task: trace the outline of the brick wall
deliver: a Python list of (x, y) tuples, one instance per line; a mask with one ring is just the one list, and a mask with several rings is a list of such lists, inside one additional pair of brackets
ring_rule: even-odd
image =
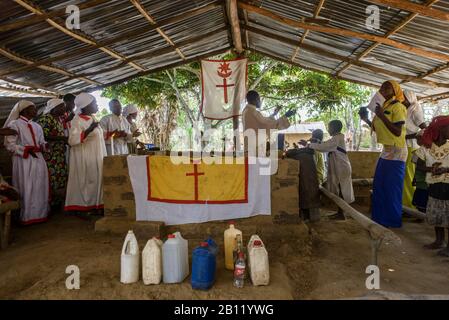
[(380, 152), (362, 151), (348, 151), (348, 156), (351, 163), (352, 169), (352, 175), (353, 179), (368, 178), (373, 178), (378, 158), (379, 158)]
[[(104, 190), (105, 217), (120, 217), (135, 221), (135, 214), (136, 208), (131, 184), (128, 171), (126, 156), (113, 156), (104, 158), (104, 170), (103, 174)], [(280, 223), (288, 223), (297, 222), (299, 209), (298, 204), (298, 178), (299, 166), (298, 161), (289, 159), (279, 160), (278, 170), (277, 174), (272, 176), (271, 181), (272, 192), (271, 196), (272, 208), (272, 216), (274, 221)]]

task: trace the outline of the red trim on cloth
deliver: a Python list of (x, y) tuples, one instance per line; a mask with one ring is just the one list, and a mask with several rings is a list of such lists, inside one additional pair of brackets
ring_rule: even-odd
[(105, 140), (107, 140), (111, 138), (114, 134), (114, 132), (108, 131), (105, 133)]
[(32, 151), (35, 153), (39, 153), (42, 152), (41, 148), (36, 146), (26, 146), (24, 147), (23, 158), (26, 159), (29, 157), (29, 152)]
[(80, 114), (79, 113), (79, 117), (84, 120), (87, 121), (91, 119), (91, 117), (86, 115)]
[(86, 140), (86, 136), (84, 130), (82, 133), (81, 131), (80, 137), (80, 141), (81, 143), (84, 142), (85, 138)]
[(33, 219), (31, 220), (23, 221), (19, 222), (23, 225), (28, 225), (40, 223), (48, 221), (48, 220), (47, 216), (46, 218)]
[[(151, 186), (150, 163), (150, 158), (152, 157), (151, 155), (147, 157), (146, 165), (147, 167), (148, 193), (147, 200), (150, 201), (179, 204), (229, 204), (248, 203), (248, 157), (245, 157), (245, 163), (244, 161), (245, 169), (245, 195), (244, 199), (234, 200), (226, 200), (220, 201), (216, 200), (214, 201), (198, 200), (197, 189), (197, 184), (195, 190), (195, 200), (177, 200), (156, 198), (151, 196)], [(197, 179), (198, 175), (197, 169), (194, 169), (196, 173), (195, 179), (195, 183), (198, 183)], [(198, 164), (193, 163), (195, 168)]]
[(104, 209), (104, 205), (83, 206), (74, 205), (70, 205), (72, 206), (66, 206), (64, 207), (64, 211), (87, 211), (95, 209)]
[[(241, 113), (224, 118), (219, 118), (205, 117), (203, 111), (204, 91), (204, 83), (203, 78), (204, 80), (202, 64), (200, 60), (200, 65), (201, 85), (201, 97), (200, 112), (203, 117), (210, 120), (225, 120), (233, 118), (242, 116), (242, 113)], [(235, 59), (225, 60), (224, 60), (203, 59), (203, 61), (214, 62), (235, 61), (241, 60), (244, 59), (248, 59), (245, 57), (240, 57)], [(248, 62), (246, 63), (245, 74), (245, 83), (246, 93), (248, 90)]]

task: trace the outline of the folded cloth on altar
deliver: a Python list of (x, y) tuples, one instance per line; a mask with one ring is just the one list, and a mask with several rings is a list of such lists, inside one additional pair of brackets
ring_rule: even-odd
[(232, 164), (227, 164), (225, 160), (222, 164), (212, 163), (212, 158), (207, 158), (202, 161), (190, 161), (190, 163), (174, 164), (169, 156), (127, 156), (129, 173), (136, 201), (136, 221), (163, 221), (168, 225), (205, 222), (209, 221), (242, 218), (258, 215), (271, 215), (271, 188), (269, 175), (260, 175), (260, 164), (248, 164), (246, 160), (242, 158)]

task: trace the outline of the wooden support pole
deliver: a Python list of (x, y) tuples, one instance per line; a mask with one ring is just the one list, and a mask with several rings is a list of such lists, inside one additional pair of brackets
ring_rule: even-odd
[(426, 5), (418, 4), (414, 2), (406, 0), (367, 0), (370, 2), (375, 4), (382, 5), (387, 7), (391, 7), (402, 10), (415, 13), (420, 15), (447, 22), (449, 22), (449, 12), (427, 7)]
[(424, 219), (426, 218), (426, 214), (415, 209), (410, 208), (405, 206), (403, 206), (403, 212), (411, 215), (416, 218), (420, 219)]
[[(449, 83), (439, 83), (428, 80), (422, 79), (415, 76), (411, 76), (398, 73), (397, 72), (377, 67), (364, 62), (353, 59), (330, 52), (321, 48), (306, 44), (304, 44), (300, 47), (304, 50), (327, 57), (333, 59), (350, 63), (373, 72), (386, 75), (392, 77), (400, 79), (418, 83), (432, 87), (444, 87), (449, 88)], [(247, 30), (290, 45), (295, 45), (296, 43), (294, 40), (287, 38), (250, 26), (243, 25), (242, 27)]]
[[(398, 32), (402, 29), (417, 17), (419, 15), (416, 13), (412, 13), (396, 26), (384, 36), (388, 38)], [(376, 42), (370, 46), (361, 53), (359, 55), (356, 59), (359, 61), (368, 55), (382, 43)], [(336, 74), (338, 76), (340, 75), (351, 67), (351, 64), (346, 64), (344, 67), (339, 70)], [(429, 7), (441, 0), (428, 0), (425, 4), (426, 7)], [(425, 77), (420, 77), (423, 78)]]
[(230, 22), (231, 28), (231, 32), (235, 51), (239, 54), (243, 52), (243, 49), (241, 37), (241, 33), (239, 19), (238, 15), (237, 0), (226, 0), (226, 10), (229, 22)]
[(343, 212), (351, 217), (363, 227), (367, 232), (370, 238), (371, 254), (371, 264), (376, 265), (378, 264), (378, 251), (380, 247), (383, 240), (390, 241), (397, 244), (401, 244), (401, 240), (395, 233), (388, 229), (378, 224), (361, 213), (353, 208), (347, 203), (342, 199), (329, 191), (325, 187), (320, 186), (320, 190), (322, 193), (324, 195), (335, 203)]
[[(75, 39), (92, 46), (96, 47), (100, 50), (114, 58), (120, 60), (124, 60), (128, 58), (113, 50), (106, 47), (99, 47), (97, 41), (85, 35), (80, 32), (75, 32), (69, 29), (57, 22), (51, 18), (48, 18), (44, 20), (53, 27), (57, 29), (67, 35)], [(45, 12), (34, 5), (27, 0), (13, 0), (18, 4), (35, 14), (41, 16), (46, 14)], [(141, 66), (135, 63), (131, 62), (130, 65), (134, 68), (140, 71), (146, 70)]]
[(345, 29), (315, 25), (297, 21), (289, 18), (283, 17), (269, 10), (265, 9), (245, 3), (239, 1), (238, 6), (242, 9), (267, 17), (271, 19), (290, 26), (307, 30), (339, 35), (345, 37), (362, 39), (389, 45), (398, 49), (420, 56), (449, 62), (449, 55), (430, 51), (389, 39), (389, 38)]

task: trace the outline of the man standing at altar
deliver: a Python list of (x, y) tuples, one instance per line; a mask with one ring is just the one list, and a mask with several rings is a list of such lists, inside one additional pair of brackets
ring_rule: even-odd
[(120, 103), (117, 99), (114, 99), (109, 102), (109, 107), (112, 114), (103, 117), (100, 121), (100, 125), (104, 132), (104, 137), (108, 156), (115, 155), (129, 154), (128, 146), (128, 142), (132, 141), (132, 135), (129, 124), (126, 118), (122, 116), (122, 107)]

